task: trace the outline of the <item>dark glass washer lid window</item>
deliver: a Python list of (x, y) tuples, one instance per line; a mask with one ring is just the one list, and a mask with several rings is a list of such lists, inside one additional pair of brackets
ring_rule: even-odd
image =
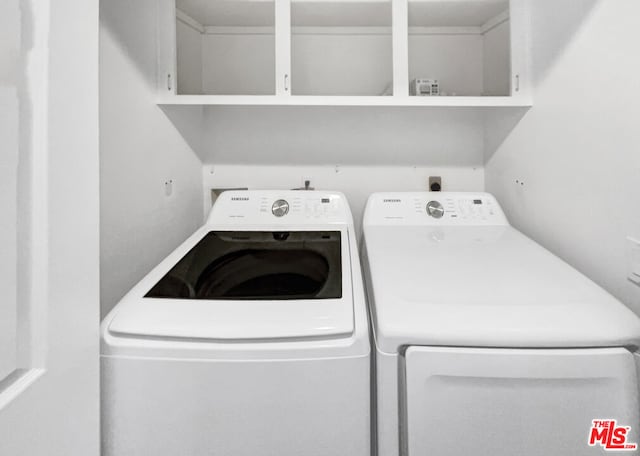
[(155, 298), (230, 300), (326, 299), (342, 298), (341, 235), (340, 231), (259, 232), (241, 231), (212, 231), (206, 234), (145, 296)]

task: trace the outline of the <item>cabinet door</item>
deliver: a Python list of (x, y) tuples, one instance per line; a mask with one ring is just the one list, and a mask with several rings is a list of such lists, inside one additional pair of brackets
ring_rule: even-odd
[(515, 97), (531, 97), (530, 67), (530, 24), (531, 16), (529, 6), (529, 0), (510, 0), (510, 40), (511, 62), (511, 95)]
[(290, 0), (275, 0), (275, 56), (276, 62), (275, 66), (276, 72), (275, 78), (276, 82), (276, 95), (283, 96), (289, 96), (291, 93), (291, 4)]
[(593, 420), (615, 419), (619, 425), (632, 427), (629, 442), (638, 442), (639, 409), (635, 359), (633, 354), (623, 348), (553, 350), (481, 349), (410, 347), (406, 352), (404, 410), (402, 414), (403, 446), (408, 456), (483, 455), (491, 456), (534, 455), (581, 455), (600, 452), (598, 448), (589, 448), (588, 441)]
[(173, 95), (177, 94), (177, 57), (176, 48), (177, 44), (176, 27), (176, 5), (175, 0), (157, 0), (157, 11), (153, 12), (157, 15), (158, 24), (157, 29), (157, 58), (158, 62), (157, 67), (157, 86), (159, 95)]

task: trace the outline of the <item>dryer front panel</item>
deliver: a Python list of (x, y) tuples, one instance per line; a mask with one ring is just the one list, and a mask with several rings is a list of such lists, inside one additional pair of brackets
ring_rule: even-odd
[[(638, 386), (634, 355), (622, 348), (574, 349), (505, 349), (409, 347), (405, 353), (401, 382), (405, 388), (401, 393), (401, 452), (410, 456), (484, 455), (499, 456), (604, 454), (604, 445), (597, 439), (589, 445), (594, 420), (615, 420), (616, 426), (629, 427), (626, 444), (639, 443)], [(604, 431), (597, 429), (596, 434), (602, 437)]]

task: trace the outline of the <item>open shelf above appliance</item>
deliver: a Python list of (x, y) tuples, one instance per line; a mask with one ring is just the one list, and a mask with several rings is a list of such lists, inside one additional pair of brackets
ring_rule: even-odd
[[(532, 105), (529, 80), (528, 12), (524, 3), (515, 0), (217, 0), (159, 0), (161, 4), (158, 71), (158, 105), (255, 105), (481, 107), (519, 107)], [(425, 91), (420, 81), (436, 89)]]

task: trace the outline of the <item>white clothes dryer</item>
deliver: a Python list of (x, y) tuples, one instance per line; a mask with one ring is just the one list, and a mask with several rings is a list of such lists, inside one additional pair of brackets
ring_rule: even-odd
[(169, 456), (254, 455), (298, 456), (303, 455), (370, 455), (370, 347), (366, 306), (352, 216), (343, 194), (317, 191), (244, 191), (223, 193), (214, 205), (206, 223), (132, 289), (103, 321), (101, 331), (103, 456), (142, 455)]
[[(510, 456), (603, 454), (608, 449), (632, 450), (639, 441), (638, 348), (640, 341), (640, 321), (635, 314), (583, 275), (509, 225), (497, 201), (487, 193), (386, 193), (371, 195), (364, 214), (363, 263), (375, 338), (377, 451), (380, 456), (473, 455)], [(626, 438), (613, 438), (614, 430)], [(611, 433), (605, 428), (613, 422)]]

